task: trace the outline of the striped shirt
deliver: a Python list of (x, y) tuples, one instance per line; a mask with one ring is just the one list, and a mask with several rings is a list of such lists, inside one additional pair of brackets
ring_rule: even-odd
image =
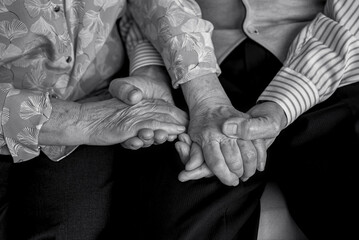
[(282, 68), (275, 77), (258, 99), (277, 102), (284, 109), (288, 121), (288, 125), (306, 111), (315, 105), (329, 98), (336, 90), (339, 87), (354, 83), (359, 81), (359, 1), (355, 0), (328, 0), (323, 13), (319, 13), (313, 21), (302, 30), (293, 42), (289, 50), (288, 56)]

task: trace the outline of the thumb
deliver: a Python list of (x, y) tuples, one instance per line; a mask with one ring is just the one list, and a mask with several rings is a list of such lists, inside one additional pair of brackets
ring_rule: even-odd
[(112, 96), (119, 99), (127, 104), (132, 105), (136, 104), (142, 100), (143, 99), (143, 95), (142, 91), (131, 83), (130, 82), (131, 77), (126, 77), (128, 78), (119, 78), (115, 79), (110, 83), (109, 90)]
[(266, 118), (262, 117), (252, 118), (246, 119), (248, 118), (240, 118), (230, 118), (225, 121), (222, 127), (222, 132), (229, 137), (234, 138), (239, 138), (245, 140), (250, 140), (272, 138), (276, 137), (278, 135), (279, 131), (278, 127), (271, 121), (271, 122)]

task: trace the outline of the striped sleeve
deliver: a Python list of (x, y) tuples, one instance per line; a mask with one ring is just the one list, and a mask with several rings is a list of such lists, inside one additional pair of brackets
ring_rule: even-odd
[(273, 101), (279, 104), (286, 113), (288, 125), (306, 111), (315, 105), (327, 99), (335, 92), (337, 88), (359, 81), (359, 1), (355, 0), (328, 0), (323, 13), (319, 13), (315, 19), (301, 31), (292, 44), (289, 50), (288, 56), (282, 68), (257, 100), (262, 101)]
[(133, 19), (128, 10), (127, 13), (121, 18), (119, 23), (121, 36), (125, 39), (125, 44), (127, 53), (129, 58), (129, 62), (130, 66), (129, 67), (130, 75), (137, 69), (141, 67), (151, 65), (155, 65), (164, 66), (164, 64), (161, 56), (158, 52), (153, 46), (144, 36)]

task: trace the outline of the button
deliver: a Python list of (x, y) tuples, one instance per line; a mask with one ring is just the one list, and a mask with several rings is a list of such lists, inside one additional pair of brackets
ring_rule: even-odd
[(72, 57), (71, 56), (67, 56), (66, 58), (66, 62), (69, 63), (72, 61)]
[(259, 34), (259, 30), (254, 27), (255, 26), (250, 25), (250, 27), (249, 25), (247, 29), (250, 34)]
[(56, 12), (59, 12), (61, 8), (59, 7), (61, 6), (58, 5), (54, 6), (53, 10)]

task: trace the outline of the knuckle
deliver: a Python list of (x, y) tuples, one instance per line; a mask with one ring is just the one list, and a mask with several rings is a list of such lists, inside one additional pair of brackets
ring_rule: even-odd
[(231, 171), (237, 172), (236, 173), (236, 174), (242, 171), (243, 169), (243, 165), (241, 161), (236, 161), (231, 165), (231, 169), (230, 167)]

